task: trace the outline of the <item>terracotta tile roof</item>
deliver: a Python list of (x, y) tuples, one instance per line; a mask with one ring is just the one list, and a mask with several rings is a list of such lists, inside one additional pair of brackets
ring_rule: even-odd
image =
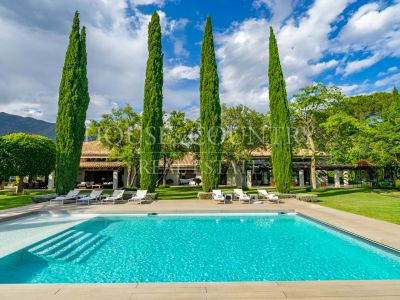
[(121, 162), (117, 162), (99, 161), (81, 161), (80, 164), (80, 169), (96, 169), (105, 170), (114, 169), (118, 169), (123, 167), (123, 165)]
[[(251, 154), (252, 157), (270, 157), (272, 154), (271, 148), (269, 147), (266, 149), (257, 149), (252, 151)], [(311, 152), (307, 149), (301, 149), (297, 150), (297, 153), (294, 153), (294, 156), (303, 157), (312, 155), (311, 154)], [(317, 156), (327, 156), (327, 154), (323, 152), (317, 152)]]
[(90, 142), (84, 142), (82, 148), (82, 152), (81, 156), (84, 157), (108, 157), (110, 153), (109, 149), (101, 145), (99, 141), (92, 141)]
[[(193, 168), (194, 167), (198, 164), (198, 162), (194, 153), (187, 153), (179, 160), (177, 160), (173, 162), (172, 167), (177, 167), (182, 168), (189, 167)], [(162, 166), (162, 160), (160, 160), (160, 166)]]

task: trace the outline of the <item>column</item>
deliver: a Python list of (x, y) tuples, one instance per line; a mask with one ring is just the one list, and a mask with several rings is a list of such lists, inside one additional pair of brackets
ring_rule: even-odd
[(349, 184), (349, 174), (348, 170), (344, 170), (343, 173), (343, 182), (344, 186), (348, 186)]
[(321, 185), (322, 178), (320, 176), (321, 171), (319, 170), (314, 171), (316, 172), (316, 183), (317, 187), (320, 187)]
[(247, 170), (246, 175), (247, 175), (246, 178), (247, 187), (250, 188), (252, 187), (252, 172), (251, 170)]
[(114, 190), (118, 188), (118, 170), (113, 170), (113, 188)]
[(50, 175), (49, 173), (48, 180), (48, 190), (54, 190), (54, 186), (55, 172), (53, 171)]
[(339, 171), (340, 170), (336, 169), (334, 171), (334, 184), (335, 188), (340, 188), (340, 182)]
[(304, 187), (305, 186), (304, 175), (304, 169), (300, 169), (302, 170), (299, 170), (299, 185), (300, 187)]

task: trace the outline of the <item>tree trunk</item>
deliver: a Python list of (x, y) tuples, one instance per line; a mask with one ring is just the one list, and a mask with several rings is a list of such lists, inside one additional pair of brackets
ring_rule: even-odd
[(128, 165), (127, 168), (127, 177), (126, 182), (128, 187), (132, 187), (132, 166)]
[(2, 180), (0, 180), (0, 190), (4, 190), (4, 181)]
[(21, 194), (23, 191), (23, 178), (24, 177), (20, 176), (18, 178), (18, 183), (16, 191), (17, 194)]
[(312, 135), (313, 134), (309, 131), (307, 135), (307, 139), (308, 143), (311, 153), (311, 159), (310, 174), (310, 178), (312, 189), (316, 189), (317, 188), (316, 169), (316, 155), (315, 144)]
[(163, 180), (163, 185), (164, 185), (168, 184), (166, 183), (167, 169), (166, 170), (167, 166), (167, 158), (165, 154), (163, 157), (163, 177), (162, 182)]

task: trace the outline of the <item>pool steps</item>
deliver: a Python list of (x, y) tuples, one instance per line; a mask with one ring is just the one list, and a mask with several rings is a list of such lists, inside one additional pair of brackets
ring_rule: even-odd
[(64, 261), (76, 263), (81, 263), (91, 256), (89, 255), (103, 245), (109, 239), (105, 236), (88, 232), (68, 230), (27, 250), (32, 254), (47, 260), (58, 261)]

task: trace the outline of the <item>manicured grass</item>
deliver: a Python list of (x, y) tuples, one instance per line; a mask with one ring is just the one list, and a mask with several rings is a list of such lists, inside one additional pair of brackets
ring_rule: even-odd
[(32, 196), (35, 195), (43, 194), (47, 194), (50, 192), (48, 191), (38, 191), (32, 192), (28, 195), (22, 195), (10, 196), (6, 195), (6, 192), (2, 191), (0, 194), (0, 210), (2, 210), (21, 206), (26, 205), (33, 204), (32, 200)]
[[(155, 191), (158, 193), (158, 199), (163, 200), (186, 200), (197, 199), (197, 194), (202, 191), (201, 187), (185, 186), (180, 186), (182, 187), (159, 188)], [(221, 187), (220, 189), (223, 191), (228, 191), (232, 192), (235, 187)], [(245, 192), (250, 194), (254, 193), (258, 193), (256, 189), (249, 189), (249, 190)]]
[[(392, 190), (357, 188), (348, 188), (344, 189), (324, 189), (311, 192), (318, 195), (319, 200), (316, 204), (365, 216), (390, 222), (400, 225), (400, 191)], [(201, 187), (193, 187), (184, 186), (180, 187), (158, 188), (156, 191), (160, 200), (182, 200), (197, 199), (197, 193), (201, 191)], [(29, 195), (7, 196), (4, 192), (0, 192), (0, 210), (26, 205), (32, 204), (31, 196), (36, 195), (49, 193), (49, 191), (33, 191)], [(298, 193), (304, 193), (306, 189), (295, 189), (291, 192)], [(234, 187), (224, 187), (222, 191), (232, 191)], [(257, 193), (256, 189), (249, 189), (246, 193)]]
[(318, 195), (319, 202), (317, 204), (324, 206), (349, 212), (365, 216), (398, 224), (400, 224), (400, 192), (387, 190), (373, 189), (375, 190), (354, 188), (355, 189), (330, 189), (323, 191), (312, 192)]

